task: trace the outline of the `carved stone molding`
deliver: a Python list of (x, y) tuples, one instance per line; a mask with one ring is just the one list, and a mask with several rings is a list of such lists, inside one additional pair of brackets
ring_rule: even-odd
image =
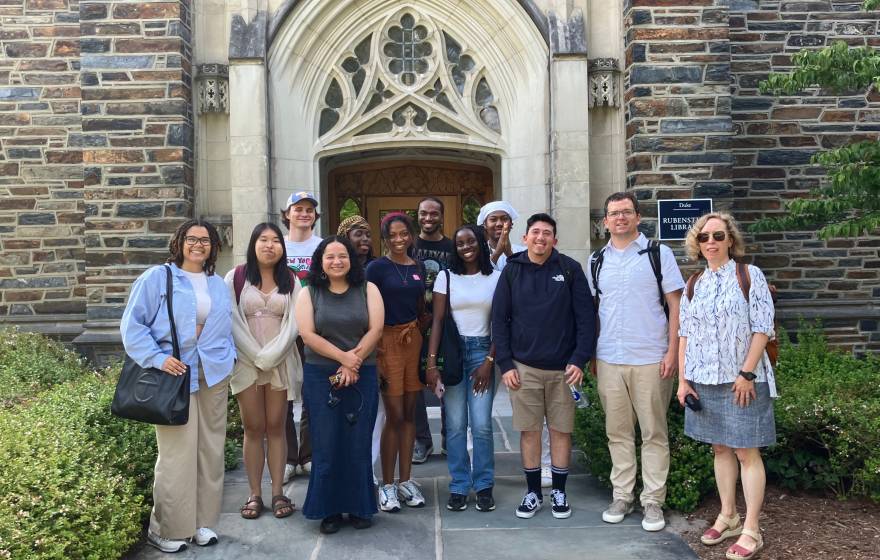
[(197, 76), (199, 107), (199, 113), (228, 113), (229, 79), (229, 66), (222, 64), (202, 64), (197, 66)]
[(600, 107), (604, 106), (613, 107), (620, 107), (618, 80), (618, 76), (620, 72), (618, 60), (614, 58), (598, 58), (589, 61), (589, 81), (590, 85), (589, 100), (590, 107)]

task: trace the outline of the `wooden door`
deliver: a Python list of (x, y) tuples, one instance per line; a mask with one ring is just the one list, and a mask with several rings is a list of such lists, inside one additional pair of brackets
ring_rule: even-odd
[(463, 221), (463, 210), (467, 208), (471, 220), (475, 218), (474, 209), (492, 200), (494, 191), (492, 171), (487, 167), (438, 161), (388, 161), (342, 167), (330, 171), (328, 179), (330, 210), (329, 223), (331, 232), (335, 233), (343, 214), (359, 213), (369, 222), (373, 230), (374, 254), (382, 255), (379, 224), (382, 217), (392, 211), (406, 211), (415, 219), (415, 212), (419, 201), (426, 196), (432, 196), (444, 201), (444, 233), (450, 236)]

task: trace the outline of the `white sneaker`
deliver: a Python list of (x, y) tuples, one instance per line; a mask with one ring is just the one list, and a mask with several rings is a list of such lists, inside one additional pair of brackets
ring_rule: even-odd
[(306, 475), (310, 474), (311, 470), (311, 465), (312, 465), (311, 461), (310, 461), (303, 464), (298, 467), (300, 473)]
[(293, 479), (296, 473), (296, 466), (294, 465), (286, 464), (285, 467), (282, 482), (283, 485), (288, 483), (292, 479)]
[(552, 474), (550, 466), (541, 466), (541, 486), (544, 488), (548, 488), (552, 487)]
[(397, 495), (397, 485), (393, 483), (380, 486), (378, 494), (379, 502), (379, 506), (382, 511), (395, 513), (400, 511), (400, 504)]
[(419, 508), (425, 506), (425, 500), (419, 489), (419, 485), (414, 480), (410, 479), (410, 480), (400, 483), (398, 490), (399, 495), (409, 507)]
[(643, 508), (643, 515), (642, 526), (645, 531), (656, 532), (665, 528), (665, 520), (663, 511), (660, 505), (649, 501)]
[(216, 544), (218, 541), (218, 536), (214, 531), (208, 528), (204, 527), (198, 529), (196, 533), (191, 540), (200, 546), (210, 546)]
[(182, 540), (177, 540), (165, 539), (149, 530), (148, 529), (147, 538), (147, 543), (165, 553), (176, 553), (185, 550), (187, 546), (186, 542)]

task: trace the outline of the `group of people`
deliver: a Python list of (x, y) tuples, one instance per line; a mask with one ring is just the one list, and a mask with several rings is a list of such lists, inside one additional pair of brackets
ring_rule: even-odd
[[(412, 475), (412, 463), (425, 460), (433, 449), (423, 396), (426, 385), (442, 402), (442, 442), (450, 474), (448, 510), (464, 511), (471, 500), (481, 513), (495, 510), (492, 403), (501, 382), (508, 388), (527, 487), (514, 515), (531, 519), (544, 506), (543, 488), (549, 486), (551, 515), (562, 520), (573, 512), (566, 491), (575, 414), (574, 394), (588, 371), (596, 375), (612, 460), (613, 501), (602, 514), (603, 522), (618, 523), (634, 510), (636, 473), (635, 424), (641, 431), (643, 529), (657, 532), (665, 527), (663, 508), (670, 457), (665, 417), (678, 375), (677, 399), (686, 409), (685, 434), (713, 446), (721, 512), (702, 540), (708, 546), (739, 536), (726, 553), (730, 559), (752, 558), (764, 545), (757, 525), (765, 486), (760, 448), (775, 443), (772, 402), (777, 393), (765, 346), (773, 333), (773, 307), (767, 282), (758, 267), (738, 265), (731, 259), (744, 256), (743, 238), (730, 215), (715, 212), (698, 219), (685, 243), (690, 258), (706, 260), (706, 269), (685, 284), (671, 250), (639, 233), (639, 201), (630, 193), (615, 193), (605, 202), (605, 222), (611, 241), (591, 256), (588, 276), (577, 261), (556, 251), (557, 223), (548, 213), (528, 217), (521, 247), (510, 236), (517, 213), (506, 201), (491, 202), (482, 208), (476, 224), (462, 225), (448, 238), (442, 233), (444, 203), (428, 196), (418, 205), (417, 226), (407, 214), (393, 211), (382, 218), (379, 231), (386, 254), (374, 257), (371, 226), (359, 215), (344, 219), (335, 234), (323, 239), (314, 235), (318, 200), (308, 191), (292, 194), (282, 214), (287, 236), (272, 222), (255, 226), (243, 262), (221, 280), (214, 272), (221, 239), (213, 226), (202, 220), (187, 221), (173, 235), (168, 264), (149, 269), (134, 283), (121, 326), (125, 350), (136, 362), (179, 376), (190, 366), (190, 420), (185, 426), (156, 426), (158, 453), (148, 542), (166, 553), (185, 549), (188, 541), (204, 546), (215, 543), (222, 490), (227, 391), (231, 389), (239, 404), (244, 428), (244, 462), (250, 488), (240, 515), (253, 520), (266, 510), (261, 485), (265, 463), (271, 479), (270, 512), (281, 519), (296, 509), (281, 486), (299, 471), (310, 478), (302, 515), (320, 522), (321, 533), (336, 533), (346, 521), (358, 530), (371, 527), (373, 514), (423, 506), (426, 501)], [(452, 318), (463, 375), (460, 382), (444, 383), (444, 331)], [(165, 266), (171, 268), (180, 360), (171, 356), (171, 334), (164, 309)], [(745, 520), (736, 513), (735, 489), (740, 472), (747, 506)], [(292, 403), (301, 401), (300, 435), (295, 432)]]

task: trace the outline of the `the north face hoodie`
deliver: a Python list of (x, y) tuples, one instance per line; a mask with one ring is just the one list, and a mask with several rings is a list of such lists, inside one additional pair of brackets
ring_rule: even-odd
[[(595, 338), (595, 319), (594, 306), (582, 265), (553, 249), (550, 258), (541, 266), (531, 262), (526, 251), (514, 254), (509, 259), (495, 290), (492, 311), (492, 336), (496, 349), (496, 360), (503, 373), (514, 368), (514, 360), (535, 368), (551, 370), (564, 370), (569, 363), (583, 368), (591, 357)], [(562, 266), (564, 260), (568, 275)]]

